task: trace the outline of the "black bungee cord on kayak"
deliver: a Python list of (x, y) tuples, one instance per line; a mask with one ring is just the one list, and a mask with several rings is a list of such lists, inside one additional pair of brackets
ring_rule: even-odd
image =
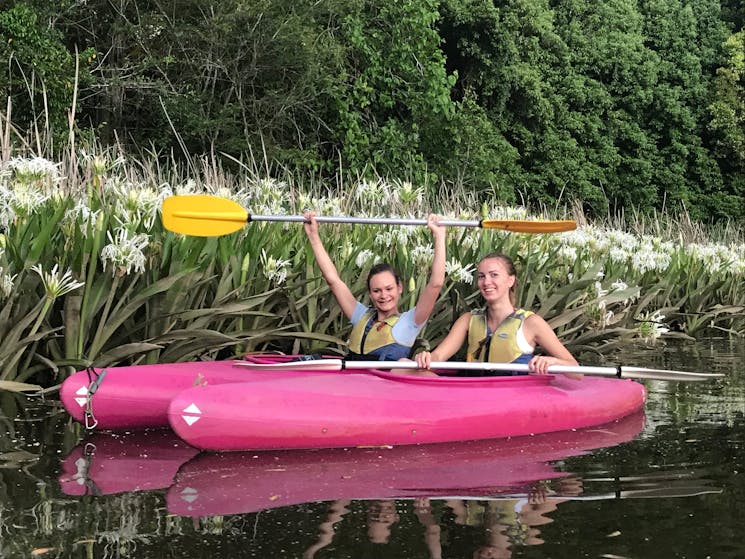
[(93, 413), (92, 398), (97, 391), (103, 380), (106, 374), (106, 369), (102, 369), (99, 374), (91, 365), (86, 368), (89, 383), (86, 394), (86, 398), (84, 414), (84, 423), (87, 430), (92, 430), (97, 426), (98, 422)]

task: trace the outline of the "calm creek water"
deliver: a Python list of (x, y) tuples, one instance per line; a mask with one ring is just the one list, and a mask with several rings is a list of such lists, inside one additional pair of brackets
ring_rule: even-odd
[(0, 557), (160, 558), (169, 557), (458, 559), (463, 558), (745, 558), (745, 532), (740, 510), (745, 499), (745, 343), (712, 340), (663, 346), (641, 354), (625, 354), (619, 361), (626, 365), (726, 373), (724, 380), (693, 383), (646, 381), (648, 400), (645, 413), (605, 428), (518, 439), (390, 449), (365, 449), (258, 454), (200, 455), (164, 432), (85, 436), (55, 400), (40, 401), (0, 392)]

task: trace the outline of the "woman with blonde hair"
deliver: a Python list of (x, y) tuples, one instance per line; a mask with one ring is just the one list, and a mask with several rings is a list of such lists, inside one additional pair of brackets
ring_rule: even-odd
[[(432, 352), (425, 351), (416, 355), (415, 360), (422, 369), (429, 369), (431, 361), (447, 361), (467, 342), (466, 360), (473, 361), (528, 364), (530, 372), (538, 374), (547, 374), (549, 365), (577, 366), (577, 361), (558, 338), (549, 324), (541, 317), (531, 311), (516, 307), (515, 299), (517, 275), (512, 259), (501, 253), (492, 253), (483, 257), (478, 264), (477, 283), (485, 304), (483, 310), (463, 313), (456, 321), (448, 334)], [(536, 346), (542, 347), (544, 354), (535, 354)], [(582, 378), (579, 374), (570, 375), (575, 378)]]

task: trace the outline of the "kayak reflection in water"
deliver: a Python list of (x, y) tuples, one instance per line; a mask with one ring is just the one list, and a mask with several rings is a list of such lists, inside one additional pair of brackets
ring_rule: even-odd
[(394, 361), (409, 358), (416, 338), (430, 316), (444, 283), (446, 251), (446, 227), (439, 225), (440, 217), (433, 215), (428, 216), (427, 225), (434, 237), (434, 257), (429, 279), (414, 308), (399, 314), (399, 300), (403, 292), (403, 284), (397, 272), (389, 264), (377, 264), (370, 270), (367, 280), (368, 294), (373, 307), (366, 306), (357, 299), (341, 277), (322, 243), (314, 213), (310, 212), (304, 215), (308, 221), (304, 223), (304, 229), (322, 274), (343, 313), (349, 318), (353, 326), (350, 338), (348, 359)]
[[(447, 361), (467, 342), (466, 359), (470, 361), (528, 364), (531, 374), (547, 374), (549, 365), (577, 366), (577, 361), (561, 342), (549, 324), (541, 317), (531, 311), (516, 307), (515, 298), (517, 275), (512, 259), (503, 254), (492, 253), (483, 257), (478, 264), (477, 284), (485, 303), (484, 310), (467, 312), (458, 318), (445, 338), (432, 352), (422, 351), (414, 359), (423, 370), (428, 370), (432, 361)], [(545, 355), (533, 353), (537, 346), (541, 347)], [(581, 374), (566, 374), (570, 377), (580, 379)]]

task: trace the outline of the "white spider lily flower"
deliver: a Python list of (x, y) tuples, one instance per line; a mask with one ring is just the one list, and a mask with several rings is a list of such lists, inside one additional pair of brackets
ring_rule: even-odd
[(33, 158), (14, 158), (8, 161), (3, 167), (14, 185), (34, 185), (38, 187), (50, 187), (61, 180), (61, 176), (59, 172), (59, 167), (62, 163), (54, 163), (42, 157), (35, 157)]
[(358, 268), (362, 269), (371, 264), (375, 264), (376, 257), (372, 250), (364, 249), (358, 253), (355, 259), (355, 263)]
[(10, 224), (14, 222), (16, 218), (16, 213), (11, 203), (13, 196), (12, 192), (0, 184), (0, 229), (6, 230), (9, 228)]
[(262, 248), (261, 257), (261, 261), (263, 274), (268, 280), (273, 282), (277, 285), (281, 285), (286, 279), (288, 272), (287, 268), (291, 265), (289, 260), (278, 259), (272, 256), (267, 255), (266, 251)]
[(395, 243), (396, 237), (392, 231), (393, 230), (384, 230), (377, 233), (374, 239), (374, 245), (380, 248), (389, 248)]
[(562, 246), (557, 253), (557, 256), (562, 260), (572, 263), (577, 260), (577, 256), (578, 256), (576, 247), (571, 246)]
[(289, 202), (290, 198), (289, 188), (286, 182), (276, 180), (272, 178), (265, 178), (256, 181), (249, 185), (247, 191), (250, 195), (249, 200), (245, 203), (255, 209), (255, 213), (269, 215), (281, 214), (285, 213), (285, 205)]
[(400, 184), (398, 191), (400, 202), (404, 205), (413, 208), (413, 207), (418, 208), (423, 204), (424, 196), (424, 189), (421, 187), (415, 187), (412, 183), (405, 181)]
[(432, 261), (434, 254), (434, 248), (431, 246), (418, 245), (413, 248), (411, 252), (411, 256), (412, 260), (416, 266), (421, 267), (429, 265)]
[(622, 247), (618, 246), (614, 246), (610, 248), (608, 255), (611, 261), (615, 263), (624, 263), (628, 261), (630, 255), (628, 251)]
[(113, 159), (107, 154), (88, 154), (82, 152), (83, 157), (87, 160), (91, 171), (94, 176), (100, 177), (105, 175), (126, 162), (125, 156), (121, 155), (118, 156)]
[(564, 245), (569, 247), (584, 248), (592, 244), (592, 236), (589, 228), (581, 228), (566, 232), (561, 237), (561, 241)]
[(35, 186), (26, 184), (18, 184), (10, 193), (10, 197), (8, 201), (15, 214), (27, 216), (31, 215), (48, 200), (50, 199), (50, 195), (43, 192)]
[(604, 289), (602, 286), (601, 282), (597, 281), (596, 281), (594, 286), (596, 291), (597, 297), (600, 298), (604, 297), (608, 294), (608, 290)]
[(294, 205), (298, 213), (303, 214), (309, 211), (313, 211), (320, 216), (338, 216), (343, 215), (342, 204), (341, 200), (337, 198), (321, 197), (313, 197), (300, 193)]
[(730, 264), (734, 261), (733, 256), (735, 254), (730, 248), (720, 244), (704, 245), (693, 243), (687, 247), (688, 254), (693, 258), (701, 261), (707, 268), (710, 274), (714, 274), (728, 268)]
[(649, 271), (664, 272), (669, 266), (672, 259), (670, 253), (660, 251), (649, 245), (646, 244), (639, 247), (631, 256), (631, 264), (634, 270), (642, 274)]
[(70, 234), (67, 236), (72, 236), (73, 230), (77, 227), (83, 237), (87, 237), (89, 232), (97, 222), (98, 217), (101, 213), (101, 210), (93, 210), (84, 202), (78, 202), (76, 206), (66, 212), (62, 220), (66, 231)]
[(745, 273), (745, 258), (740, 257), (734, 260), (730, 266), (729, 270), (734, 274), (741, 275)]
[(658, 309), (650, 316), (643, 318), (639, 325), (638, 329), (640, 337), (649, 343), (653, 343), (663, 334), (669, 332), (669, 328), (665, 327), (662, 322), (665, 317)]
[(610, 245), (617, 247), (626, 247), (626, 251), (633, 252), (639, 243), (639, 240), (632, 234), (618, 230), (608, 230), (603, 233)]
[(361, 203), (364, 208), (371, 204), (375, 207), (380, 207), (381, 201), (385, 200), (392, 201), (392, 196), (385, 190), (388, 185), (384, 185), (382, 182), (378, 181), (373, 182), (368, 180), (363, 180), (357, 184), (355, 191), (355, 199)]
[(168, 196), (170, 190), (161, 188), (157, 189), (143, 183), (138, 184), (127, 181), (114, 181), (113, 188), (117, 195), (115, 206), (117, 219), (124, 226), (134, 223), (141, 223), (148, 230), (152, 229), (161, 208), (163, 200)]
[(62, 274), (60, 274), (58, 263), (55, 265), (50, 272), (45, 272), (41, 264), (33, 265), (31, 270), (40, 275), (47, 299), (55, 299), (65, 294), (75, 290), (85, 285), (85, 282), (76, 281), (72, 275), (72, 273), (69, 269)]
[(0, 266), (0, 295), (2, 295), (2, 298), (6, 298), (12, 293), (14, 286), (14, 282), (17, 275), (12, 275), (5, 273), (3, 268)]
[(199, 188), (195, 180), (190, 178), (183, 183), (176, 185), (173, 189), (173, 193), (177, 195), (189, 195), (198, 193), (200, 189)]
[(472, 250), (478, 247), (480, 240), (480, 232), (476, 232), (472, 230), (461, 228), (459, 241), (457, 241), (457, 245), (462, 248), (468, 250)]
[(391, 230), (392, 238), (395, 239), (398, 244), (402, 246), (408, 246), (410, 243), (410, 239), (418, 233), (416, 228), (410, 227), (397, 227)]
[(321, 210), (324, 215), (332, 216), (336, 216), (343, 215), (342, 202), (339, 198), (330, 198), (324, 197), (319, 200)]
[(618, 279), (612, 283), (610, 288), (614, 291), (622, 291), (628, 289), (628, 284), (621, 280), (622, 279)]
[(117, 230), (115, 239), (111, 237), (111, 232), (107, 232), (107, 236), (109, 240), (109, 244), (104, 247), (101, 252), (101, 258), (105, 271), (107, 267), (107, 263), (111, 263), (114, 274), (120, 276), (129, 275), (133, 269), (136, 273), (145, 271), (146, 258), (144, 252), (149, 243), (149, 235), (142, 233), (131, 236), (130, 231), (123, 227)]
[(485, 217), (485, 219), (509, 219), (524, 220), (528, 218), (528, 212), (526, 208), (521, 206), (509, 207), (511, 206), (497, 206), (490, 211), (486, 210), (489, 217)]
[(614, 312), (609, 310), (603, 315), (602, 324), (603, 327), (607, 326), (613, 318), (614, 316)]
[(318, 211), (319, 207), (321, 206), (320, 199), (319, 199), (301, 191), (293, 201), (293, 206), (292, 206), (297, 213), (303, 214), (309, 211)]
[(476, 269), (475, 265), (471, 264), (464, 266), (458, 261), (453, 258), (446, 263), (446, 274), (452, 278), (455, 281), (463, 283), (473, 283), (473, 274)]
[(103, 176), (108, 171), (108, 166), (107, 161), (105, 157), (99, 155), (91, 156), (90, 162), (90, 166), (92, 173), (96, 176)]

